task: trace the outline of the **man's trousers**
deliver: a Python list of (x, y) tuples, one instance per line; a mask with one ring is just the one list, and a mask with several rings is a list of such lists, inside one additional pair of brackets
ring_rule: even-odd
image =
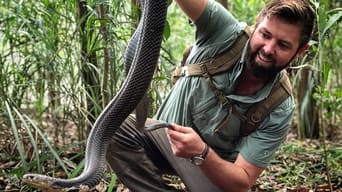
[[(210, 182), (208, 178), (203, 174), (200, 168), (194, 165), (187, 159), (176, 157), (173, 153), (164, 128), (149, 132), (137, 129), (135, 125), (135, 117), (131, 115), (125, 121), (116, 132), (111, 141), (106, 158), (111, 167), (122, 183), (133, 192), (158, 192), (177, 191), (172, 187), (168, 186), (162, 178), (162, 174), (174, 174), (180, 176), (187, 189), (185, 190), (192, 192), (219, 192), (220, 190)], [(148, 119), (145, 124), (157, 123), (157, 120)]]

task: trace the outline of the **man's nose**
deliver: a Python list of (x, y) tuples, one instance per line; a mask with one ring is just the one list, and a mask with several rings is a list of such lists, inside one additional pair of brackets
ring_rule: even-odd
[(276, 51), (276, 44), (275, 40), (269, 40), (271, 41), (267, 41), (264, 46), (263, 49), (264, 53), (267, 55), (274, 55)]

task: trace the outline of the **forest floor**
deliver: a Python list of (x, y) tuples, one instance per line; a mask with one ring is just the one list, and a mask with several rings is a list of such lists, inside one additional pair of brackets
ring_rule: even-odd
[[(336, 191), (342, 192), (342, 140), (331, 141), (307, 140), (298, 140), (295, 135), (289, 134), (287, 140), (278, 151), (270, 165), (263, 173), (258, 180), (253, 191), (272, 191), (305, 192)], [(10, 192), (23, 191), (34, 191), (31, 187), (22, 182), (21, 177), (25, 172), (22, 168), (22, 163), (19, 156), (16, 151), (16, 144), (8, 138), (10, 134), (5, 131), (0, 132), (0, 191)], [(115, 182), (113, 187), (112, 176), (108, 173), (101, 183), (94, 191), (109, 191), (108, 189), (119, 192), (127, 192), (128, 190), (123, 186)], [(74, 158), (77, 151), (69, 149), (60, 154), (62, 158), (71, 169), (76, 168), (82, 158), (82, 154), (78, 154), (78, 158)], [(49, 174), (53, 173), (57, 177), (65, 177), (66, 175), (60, 167), (55, 168), (56, 161), (51, 161), (45, 160), (44, 165), (44, 171)], [(165, 181), (181, 191), (186, 191), (184, 186), (177, 176), (164, 175)], [(30, 162), (30, 171), (35, 172), (36, 167)]]
[[(324, 143), (326, 150), (323, 149), (323, 142), (316, 140), (308, 140), (300, 141), (293, 138), (293, 135), (289, 135), (289, 140), (279, 150), (276, 154), (274, 159), (272, 162), (259, 178), (255, 186), (253, 187), (252, 191), (266, 191), (301, 192), (324, 192), (331, 191), (342, 192), (342, 142), (331, 142), (325, 141)], [(169, 183), (182, 191), (186, 191), (185, 187), (177, 177), (169, 176), (165, 179), (170, 181)], [(122, 192), (126, 192), (124, 189)]]
[(276, 154), (276, 155), (270, 166), (266, 169), (257, 182), (256, 188), (260, 191), (291, 191), (295, 192), (324, 191), (342, 191), (342, 142), (333, 142), (313, 140), (307, 140), (301, 141), (293, 139), (285, 143)]

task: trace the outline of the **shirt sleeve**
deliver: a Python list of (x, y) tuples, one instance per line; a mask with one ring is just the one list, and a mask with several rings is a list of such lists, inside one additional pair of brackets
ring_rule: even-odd
[(267, 167), (273, 156), (278, 148), (285, 139), (290, 125), (292, 120), (293, 115), (295, 108), (294, 102), (294, 98), (292, 96), (287, 99), (272, 112), (270, 114), (263, 122), (261, 126), (254, 132), (249, 135), (250, 136), (245, 137), (242, 143), (240, 151), (240, 155), (246, 160), (252, 164), (261, 167)]
[(209, 0), (206, 7), (202, 14), (195, 23), (196, 29), (196, 39), (193, 45), (193, 47), (187, 60), (187, 63), (196, 63), (202, 61), (206, 59), (214, 56), (223, 52), (229, 48), (244, 29), (246, 27), (246, 23), (240, 22), (227, 10), (220, 4), (213, 0)]

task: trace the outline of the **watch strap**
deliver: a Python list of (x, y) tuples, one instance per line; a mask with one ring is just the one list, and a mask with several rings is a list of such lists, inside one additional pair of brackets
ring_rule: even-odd
[(205, 142), (205, 147), (202, 153), (201, 154), (202, 158), (205, 159), (206, 159), (207, 156), (209, 151), (209, 147)]
[(201, 154), (193, 156), (190, 160), (193, 164), (198, 166), (202, 164), (206, 158), (208, 154), (209, 150), (209, 146), (206, 144), (205, 143), (205, 147)]

